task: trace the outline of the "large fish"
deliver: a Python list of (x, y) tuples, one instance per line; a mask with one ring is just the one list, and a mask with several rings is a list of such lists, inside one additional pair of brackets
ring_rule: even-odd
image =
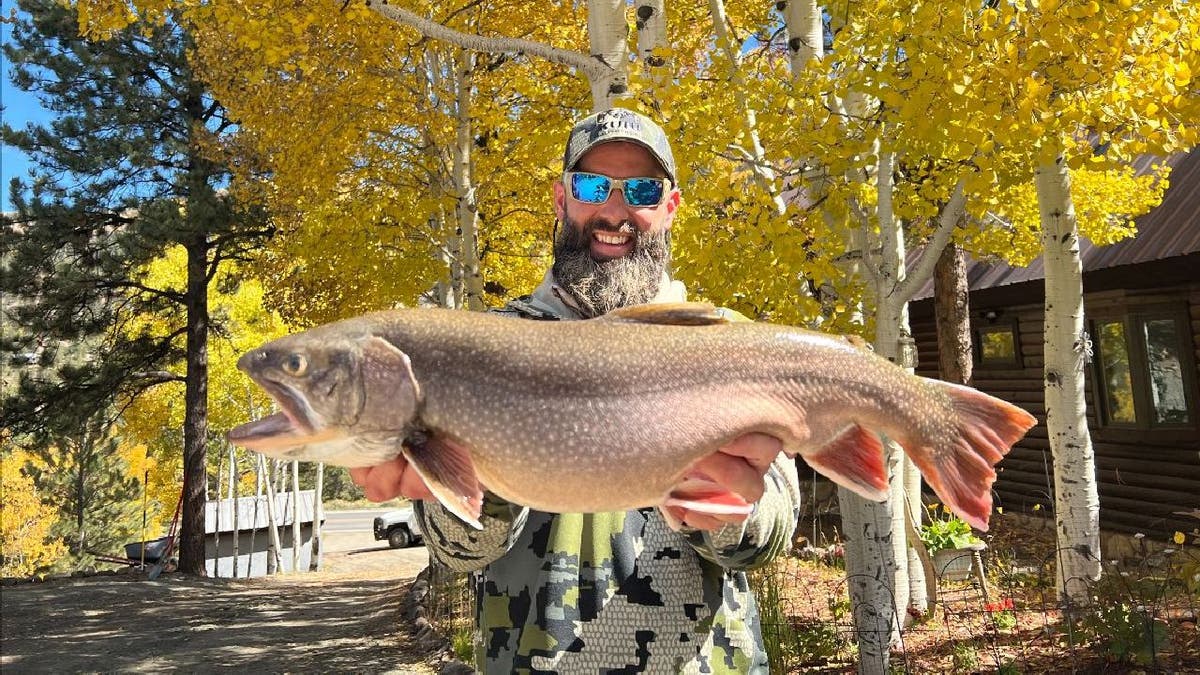
[(707, 304), (635, 306), (587, 321), (536, 321), (441, 309), (408, 309), (374, 313), (277, 339), (242, 356), (237, 365), (273, 396), (282, 411), (229, 431), (231, 442), (274, 456), (354, 467), (380, 464), (403, 453), (444, 506), (477, 528), (483, 488), (513, 502), (551, 512), (597, 512), (670, 504), (715, 513), (745, 512), (749, 506), (690, 472), (691, 465), (744, 433), (763, 432), (780, 438), (789, 457), (799, 453), (812, 468), (870, 500), (885, 500), (888, 480), (878, 431), (899, 442), (946, 505), (976, 528), (987, 529), (995, 464), (1037, 420), (1024, 410), (970, 388), (915, 376), (845, 339), (786, 326), (730, 320)]

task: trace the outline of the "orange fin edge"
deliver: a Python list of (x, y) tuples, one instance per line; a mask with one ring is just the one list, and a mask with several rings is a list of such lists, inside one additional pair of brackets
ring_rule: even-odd
[(855, 422), (841, 432), (834, 440), (817, 450), (805, 453), (801, 456), (810, 467), (840, 485), (871, 501), (882, 501), (888, 498), (888, 480), (882, 443), (877, 435)]
[(947, 507), (976, 529), (987, 531), (992, 504), (991, 487), (997, 477), (994, 467), (1038, 420), (1022, 408), (964, 385), (930, 380), (949, 395), (955, 415), (956, 436), (950, 447), (938, 449), (926, 448), (908, 454), (921, 471), (929, 485)]

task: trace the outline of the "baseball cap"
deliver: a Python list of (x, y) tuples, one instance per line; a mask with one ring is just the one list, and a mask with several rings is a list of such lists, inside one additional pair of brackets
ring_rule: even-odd
[(645, 116), (630, 110), (621, 108), (612, 108), (589, 116), (578, 122), (573, 128), (568, 139), (563, 161), (563, 171), (570, 171), (584, 154), (597, 145), (613, 141), (627, 141), (644, 146), (660, 164), (673, 184), (677, 184), (675, 163), (669, 142), (663, 130), (654, 122)]

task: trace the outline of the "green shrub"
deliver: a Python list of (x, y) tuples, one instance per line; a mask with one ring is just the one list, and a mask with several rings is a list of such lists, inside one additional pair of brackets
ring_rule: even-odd
[(928, 521), (920, 528), (920, 537), (931, 555), (940, 550), (949, 549), (961, 549), (973, 544), (983, 543), (968, 524), (937, 503), (927, 506)]

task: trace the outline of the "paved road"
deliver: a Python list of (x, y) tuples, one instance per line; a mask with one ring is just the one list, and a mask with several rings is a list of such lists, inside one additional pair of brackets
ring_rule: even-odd
[(324, 532), (371, 532), (373, 519), (377, 516), (394, 509), (388, 508), (373, 508), (371, 509), (364, 509), (337, 511), (325, 511)]

